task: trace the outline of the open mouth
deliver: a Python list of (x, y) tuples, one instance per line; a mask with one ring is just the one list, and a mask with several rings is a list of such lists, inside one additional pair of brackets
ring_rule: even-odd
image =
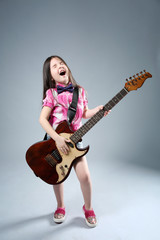
[(66, 73), (66, 71), (65, 70), (61, 70), (60, 72), (60, 76), (64, 76)]

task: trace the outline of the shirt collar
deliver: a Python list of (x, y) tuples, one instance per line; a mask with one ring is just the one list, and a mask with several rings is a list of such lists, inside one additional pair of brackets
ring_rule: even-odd
[(59, 84), (59, 86), (65, 87), (69, 85), (70, 84), (72, 83), (70, 82), (69, 81), (67, 85), (60, 83), (56, 83), (56, 88)]

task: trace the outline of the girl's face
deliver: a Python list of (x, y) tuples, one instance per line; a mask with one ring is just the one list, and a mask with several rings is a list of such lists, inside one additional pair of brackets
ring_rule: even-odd
[(64, 63), (63, 61), (58, 58), (52, 58), (50, 62), (50, 70), (52, 78), (54, 79), (56, 83), (61, 83), (65, 85), (67, 85), (69, 81), (69, 71), (67, 67)]

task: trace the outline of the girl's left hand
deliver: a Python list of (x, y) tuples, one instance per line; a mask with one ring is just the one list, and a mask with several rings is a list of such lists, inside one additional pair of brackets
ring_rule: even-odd
[[(103, 109), (104, 106), (102, 105), (96, 107), (96, 112), (98, 112), (98, 111)], [(104, 116), (108, 115), (111, 111), (110, 109), (107, 113), (107, 111), (104, 112)]]

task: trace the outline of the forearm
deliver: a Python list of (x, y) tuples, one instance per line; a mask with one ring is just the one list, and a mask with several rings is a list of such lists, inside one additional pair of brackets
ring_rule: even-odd
[(60, 136), (59, 136), (50, 124), (48, 120), (51, 113), (51, 110), (53, 110), (49, 107), (48, 106), (44, 106), (41, 111), (39, 119), (39, 121), (42, 127), (53, 140), (56, 141), (58, 140)]
[(89, 119), (90, 118), (100, 110), (100, 108), (98, 107), (91, 109), (86, 108), (88, 109), (85, 109), (83, 116), (84, 119)]
[(56, 143), (56, 145), (64, 154), (68, 154), (69, 149), (67, 145), (67, 142), (70, 142), (70, 140), (65, 138), (62, 136), (61, 136), (53, 129), (48, 120), (50, 115), (51, 110), (49, 108), (45, 107), (44, 107), (41, 112), (41, 114), (39, 120), (40, 123), (43, 128)]
[(59, 136), (50, 124), (48, 120), (40, 116), (39, 121), (42, 127), (53, 140), (56, 141), (58, 140)]

